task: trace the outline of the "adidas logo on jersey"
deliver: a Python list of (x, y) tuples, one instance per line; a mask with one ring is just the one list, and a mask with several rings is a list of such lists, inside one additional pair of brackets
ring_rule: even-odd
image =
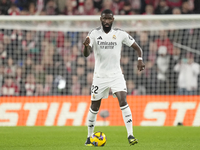
[(101, 40), (102, 40), (102, 37), (100, 36), (96, 39)]

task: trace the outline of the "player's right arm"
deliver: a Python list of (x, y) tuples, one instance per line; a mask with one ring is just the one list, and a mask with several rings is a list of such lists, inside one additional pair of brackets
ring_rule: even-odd
[(83, 54), (85, 57), (88, 57), (90, 54), (92, 50), (92, 47), (88, 44), (90, 44), (90, 39), (88, 36), (83, 43), (84, 47)]

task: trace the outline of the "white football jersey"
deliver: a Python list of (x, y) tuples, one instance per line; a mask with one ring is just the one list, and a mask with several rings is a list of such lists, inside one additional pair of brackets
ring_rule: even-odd
[(90, 39), (90, 45), (93, 49), (95, 60), (94, 77), (113, 77), (122, 74), (122, 71), (120, 65), (121, 52), (122, 44), (124, 44), (130, 47), (135, 41), (128, 33), (122, 30), (115, 28), (117, 29), (111, 29), (111, 31), (110, 32), (106, 34), (101, 27), (94, 29), (88, 34), (88, 36)]

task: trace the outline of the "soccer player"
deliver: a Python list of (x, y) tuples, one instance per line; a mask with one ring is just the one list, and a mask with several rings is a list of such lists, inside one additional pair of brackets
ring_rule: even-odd
[(129, 144), (133, 145), (139, 142), (133, 135), (132, 122), (132, 114), (128, 104), (126, 100), (127, 91), (126, 82), (124, 76), (120, 67), (120, 63), (121, 49), (123, 43), (137, 51), (138, 58), (138, 62), (137, 66), (139, 71), (145, 70), (145, 65), (142, 59), (143, 52), (139, 45), (135, 41), (128, 33), (124, 31), (117, 28), (112, 28), (112, 24), (114, 20), (113, 12), (107, 8), (106, 10), (102, 11), (100, 19), (102, 25), (97, 28), (92, 30), (88, 35), (83, 43), (84, 47), (83, 53), (85, 57), (89, 56), (93, 49), (95, 57), (95, 65), (94, 72), (93, 81), (91, 89), (91, 105), (89, 110), (87, 119), (88, 131), (87, 139), (85, 143), (86, 146), (92, 146), (90, 140), (90, 136), (93, 134), (97, 115), (101, 104), (101, 99), (108, 98), (109, 92), (110, 87), (114, 97), (117, 97), (123, 117), (124, 122), (127, 130)]

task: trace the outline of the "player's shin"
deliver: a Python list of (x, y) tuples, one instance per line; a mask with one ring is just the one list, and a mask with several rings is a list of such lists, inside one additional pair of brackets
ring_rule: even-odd
[(93, 111), (90, 107), (88, 114), (87, 120), (88, 132), (88, 136), (86, 137), (89, 137), (93, 134), (96, 121), (98, 111)]
[(122, 110), (123, 119), (127, 130), (128, 137), (130, 135), (133, 135), (132, 120), (132, 114), (128, 104), (119, 108)]

